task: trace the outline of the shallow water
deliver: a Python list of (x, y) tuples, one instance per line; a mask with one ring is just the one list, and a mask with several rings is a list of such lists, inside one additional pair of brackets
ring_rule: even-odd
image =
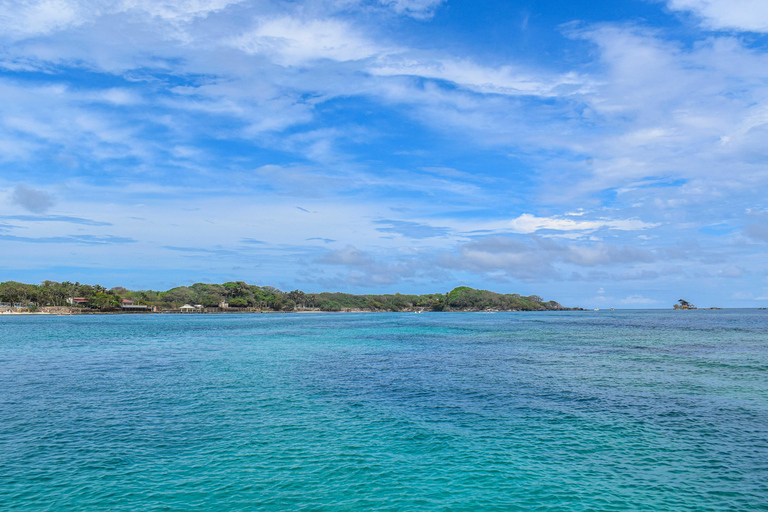
[(768, 510), (768, 311), (724, 310), (720, 311), (632, 311), (525, 313), (78, 316), (72, 317), (0, 317), (0, 510), (488, 510)]

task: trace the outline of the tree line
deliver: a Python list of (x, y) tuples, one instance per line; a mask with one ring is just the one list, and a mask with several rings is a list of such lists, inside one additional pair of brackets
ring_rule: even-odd
[(239, 281), (220, 284), (198, 283), (188, 286), (176, 287), (165, 291), (145, 290), (134, 291), (121, 287), (106, 288), (102, 286), (68, 282), (44, 281), (38, 285), (7, 281), (0, 283), (0, 302), (13, 306), (37, 308), (44, 306), (63, 306), (74, 305), (74, 298), (84, 298), (86, 303), (78, 306), (105, 311), (119, 310), (123, 299), (128, 299), (139, 305), (155, 306), (160, 310), (176, 309), (185, 304), (214, 308), (226, 303), (229, 308), (280, 311), (309, 310), (332, 311), (354, 310), (375, 311), (407, 311), (411, 310), (452, 311), (514, 310), (520, 311), (568, 310), (553, 300), (544, 302), (541, 297), (534, 295), (504, 294), (462, 286), (445, 293), (415, 295), (403, 294), (369, 294), (359, 295), (335, 292), (307, 293), (300, 290), (285, 292), (270, 286), (258, 286)]

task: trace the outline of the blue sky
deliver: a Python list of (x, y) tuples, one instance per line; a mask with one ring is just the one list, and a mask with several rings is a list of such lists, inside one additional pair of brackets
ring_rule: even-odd
[(759, 0), (575, 1), (556, 0), (487, 2), (424, 0), (251, 1), (223, 0), (9, 0), (0, 5), (0, 281), (76, 280), (110, 286), (163, 289), (197, 282), (238, 280), (290, 289), (366, 292), (443, 292), (462, 284), (504, 292), (532, 293), (582, 307), (668, 307), (681, 297), (703, 306), (768, 306), (768, 3)]

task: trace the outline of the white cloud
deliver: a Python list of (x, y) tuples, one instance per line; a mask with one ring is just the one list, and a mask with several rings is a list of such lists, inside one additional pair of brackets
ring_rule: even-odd
[(329, 264), (340, 265), (344, 265), (356, 267), (363, 267), (371, 265), (373, 262), (373, 258), (369, 255), (357, 248), (351, 245), (347, 245), (344, 249), (329, 251), (319, 259), (319, 262)]
[(90, 93), (73, 90), (63, 85), (37, 86), (0, 80), (0, 96), (6, 101), (0, 102), (0, 147), (3, 143), (28, 147), (45, 145), (52, 154), (44, 152), (5, 153), (4, 157), (25, 161), (39, 157), (51, 161), (71, 161), (75, 163), (81, 158), (99, 160), (132, 156), (146, 160), (155, 151), (150, 148), (156, 144), (136, 135), (139, 130), (137, 123), (131, 122), (130, 117), (108, 109), (91, 109), (93, 103), (105, 103), (119, 107), (127, 106), (138, 99), (131, 94), (114, 88)]
[(668, 7), (673, 10), (690, 12), (701, 18), (707, 27), (715, 29), (733, 29), (743, 31), (768, 32), (768, 3), (764, 0), (669, 0)]
[(233, 4), (238, 4), (245, 0), (176, 0), (168, 1), (146, 0), (124, 0), (121, 6), (121, 10), (142, 12), (150, 15), (165, 19), (184, 21), (188, 21), (194, 18), (206, 16), (214, 12), (219, 11)]
[(260, 21), (255, 29), (232, 40), (231, 44), (247, 53), (268, 55), (283, 65), (296, 65), (319, 59), (327, 59), (341, 62), (365, 59), (381, 53), (383, 49), (359, 33), (350, 25), (340, 20), (330, 19), (320, 19), (302, 20), (290, 17), (281, 17)]
[(481, 66), (467, 59), (446, 58), (435, 60), (428, 56), (406, 55), (399, 55), (384, 59), (380, 59), (369, 69), (374, 75), (385, 76), (405, 75), (449, 81), (476, 92), (493, 94), (549, 96), (568, 95), (586, 91), (590, 86), (586, 78), (573, 73), (555, 76), (516, 69), (511, 66), (503, 66), (496, 68)]
[(431, 17), (437, 7), (447, 0), (380, 0), (381, 4), (387, 6), (399, 14), (405, 14), (417, 18), (426, 18)]
[(118, 106), (124, 106), (135, 105), (141, 101), (139, 95), (132, 91), (121, 88), (110, 88), (112, 89), (101, 90), (91, 96), (90, 98), (87, 97), (83, 99), (90, 99), (96, 102), (103, 102), (112, 104)]
[(659, 301), (644, 297), (641, 295), (631, 295), (619, 301), (619, 303), (623, 305), (650, 305), (655, 304)]
[(6, 35), (18, 38), (43, 35), (78, 26), (93, 20), (105, 14), (130, 13), (153, 17), (169, 21), (188, 22), (198, 17), (202, 17), (244, 0), (174, 0), (168, 1), (136, 0), (111, 1), (107, 0), (6, 0), (0, 4), (0, 27)]
[(0, 27), (5, 34), (20, 37), (31, 35), (45, 34), (83, 22), (83, 14), (77, 3), (69, 0), (8, 0), (0, 3)]
[[(603, 25), (572, 32), (570, 36), (583, 38), (597, 45), (602, 72), (593, 77), (593, 91), (580, 96), (584, 107), (578, 116), (580, 128), (573, 132), (574, 124), (552, 124), (549, 138), (537, 137), (535, 143), (559, 147), (587, 156), (582, 162), (557, 162), (548, 171), (560, 173), (559, 179), (548, 181), (544, 186), (553, 201), (557, 198), (567, 204), (605, 189), (620, 188), (636, 180), (673, 179), (689, 180), (687, 184), (665, 190), (657, 188), (658, 199), (677, 203), (711, 201), (714, 196), (737, 190), (745, 192), (768, 182), (760, 147), (768, 129), (765, 112), (768, 105), (768, 54), (731, 37), (717, 36), (686, 46), (649, 29)], [(630, 196), (639, 199), (645, 194), (641, 189)], [(596, 130), (586, 128), (593, 122)]]
[(594, 231), (605, 228), (627, 231), (632, 231), (652, 228), (658, 226), (658, 224), (647, 223), (636, 219), (615, 220), (609, 219), (587, 220), (576, 220), (568, 218), (558, 217), (539, 217), (529, 214), (522, 214), (517, 218), (510, 221), (509, 225), (514, 232), (524, 234), (534, 233), (541, 230), (572, 231)]

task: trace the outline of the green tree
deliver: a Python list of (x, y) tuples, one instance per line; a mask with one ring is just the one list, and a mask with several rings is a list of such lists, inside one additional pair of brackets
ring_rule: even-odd
[(325, 300), (320, 302), (319, 306), (322, 311), (334, 312), (341, 311), (342, 307), (338, 302), (330, 300)]
[(0, 284), (0, 300), (9, 303), (13, 306), (28, 306), (31, 297), (34, 293), (34, 288), (31, 286), (23, 283), (12, 281), (8, 281)]
[(177, 287), (160, 294), (160, 299), (165, 302), (178, 306), (195, 302), (193, 292), (187, 287)]
[(288, 300), (293, 301), (294, 303), (303, 307), (305, 303), (306, 299), (306, 294), (302, 291), (298, 289), (288, 293), (287, 296)]

